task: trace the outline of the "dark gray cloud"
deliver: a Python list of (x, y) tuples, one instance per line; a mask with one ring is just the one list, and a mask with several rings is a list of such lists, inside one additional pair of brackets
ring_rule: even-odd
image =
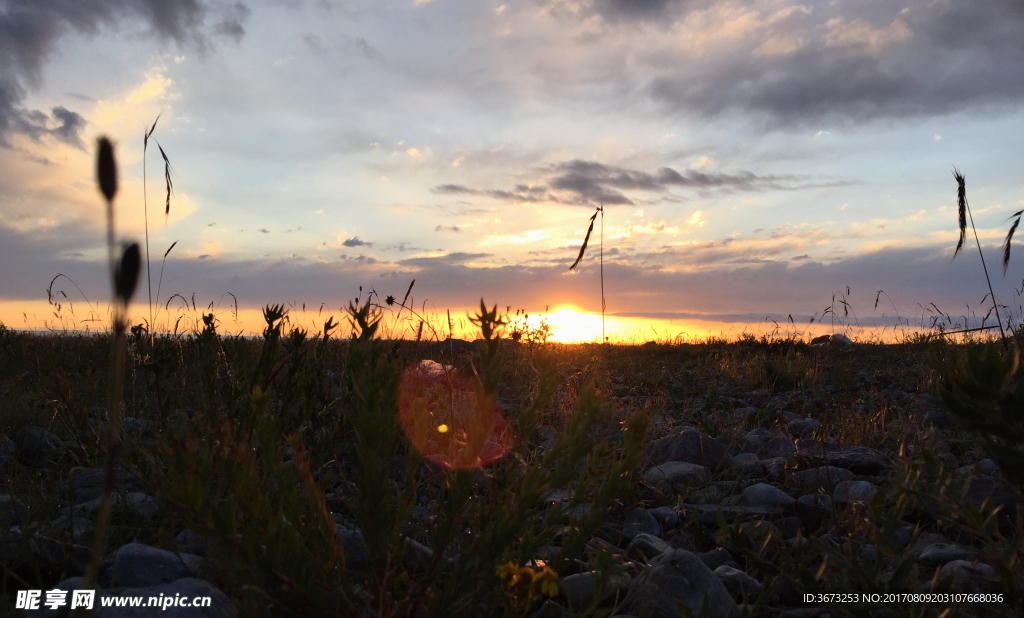
[(359, 240), (358, 236), (352, 238), (344, 240), (342, 245), (346, 247), (371, 246), (374, 244), (360, 239)]
[[(202, 51), (208, 49), (209, 42), (202, 25), (209, 3), (197, 0), (6, 0), (0, 4), (0, 145), (9, 146), (9, 137), (13, 132), (23, 133), (35, 139), (47, 134), (70, 144), (81, 145), (80, 133), (84, 122), (80, 115), (63, 107), (54, 107), (52, 124), (46, 113), (35, 110), (27, 110), (21, 106), (28, 88), (40, 87), (44, 65), (53, 57), (61, 37), (71, 32), (94, 36), (108, 28), (116, 28), (125, 23), (141, 21), (161, 40), (172, 40), (181, 45), (190, 45)], [(243, 23), (251, 12), (245, 4), (236, 1), (227, 7), (223, 20), (214, 27), (214, 32), (239, 39), (244, 35)]]
[(532, 202), (547, 201), (572, 205), (584, 205), (602, 203), (609, 205), (634, 204), (633, 200), (623, 192), (651, 192), (665, 194), (674, 188), (695, 189), (705, 193), (714, 190), (726, 192), (736, 191), (790, 190), (839, 186), (849, 182), (812, 182), (808, 178), (794, 175), (758, 175), (748, 171), (732, 173), (711, 173), (688, 169), (681, 173), (667, 166), (651, 173), (577, 159), (553, 164), (539, 170), (547, 183), (531, 186), (519, 184), (510, 190), (475, 189), (461, 185), (447, 184), (434, 187), (431, 192), (442, 195), (475, 195), (511, 202)]
[(232, 5), (225, 8), (225, 14), (223, 19), (215, 25), (215, 33), (226, 36), (232, 39), (237, 43), (241, 41), (245, 34), (245, 30), (244, 25), (252, 13), (251, 9), (242, 2), (237, 2)]
[(594, 5), (594, 10), (607, 17), (614, 18), (630, 18), (653, 19), (664, 17), (670, 10), (675, 9), (684, 4), (683, 0), (598, 0)]
[[(904, 4), (878, 3), (812, 3), (812, 13), (798, 13), (745, 35), (736, 44), (707, 52), (699, 62), (672, 62), (661, 57), (647, 92), (672, 111), (711, 117), (730, 112), (754, 113), (768, 125), (785, 126), (936, 115), (981, 108), (1019, 109), (1024, 92), (1024, 6), (1019, 0), (990, 0), (979, 6), (961, 1), (933, 2), (918, 0)], [(762, 10), (761, 19), (768, 17), (769, 9), (755, 5)], [(766, 53), (774, 43), (776, 53)], [(781, 49), (792, 43), (794, 50)]]
[(448, 266), (466, 264), (464, 263), (489, 257), (493, 254), (485, 253), (477, 253), (455, 252), (443, 256), (433, 257), (410, 258), (397, 262), (404, 267), (420, 267), (433, 268), (439, 265), (444, 265)]
[(437, 225), (435, 228), (435, 232), (449, 231), (457, 233), (461, 231), (459, 227), (455, 225), (449, 226)]

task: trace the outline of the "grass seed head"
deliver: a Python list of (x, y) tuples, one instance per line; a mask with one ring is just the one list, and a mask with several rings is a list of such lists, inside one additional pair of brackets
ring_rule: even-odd
[(958, 184), (958, 204), (959, 226), (960, 235), (958, 243), (954, 253), (954, 259), (963, 247), (966, 234), (966, 217), (967, 205), (965, 183), (965, 178), (955, 167), (953, 171), (954, 177)]
[(117, 266), (115, 274), (115, 290), (117, 296), (126, 306), (135, 292), (141, 268), (141, 255), (138, 243), (131, 243), (124, 250)]
[(99, 186), (102, 193), (108, 202), (112, 201), (117, 192), (117, 172), (112, 143), (105, 136), (98, 139), (97, 176)]

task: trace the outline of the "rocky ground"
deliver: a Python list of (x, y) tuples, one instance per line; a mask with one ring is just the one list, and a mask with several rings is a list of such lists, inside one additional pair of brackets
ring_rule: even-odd
[[(859, 350), (852, 346), (829, 344), (774, 356), (757, 349), (677, 350), (664, 346), (623, 352), (620, 358), (595, 361), (594, 351), (565, 351), (560, 367), (568, 399), (581, 379), (594, 380), (622, 417), (638, 409), (650, 416), (649, 444), (630, 490), (605, 515), (604, 522), (581, 555), (559, 576), (557, 596), (536, 602), (529, 611), (538, 618), (581, 615), (678, 616), (677, 600), (699, 615), (704, 603), (709, 616), (773, 615), (791, 618), (839, 615), (1013, 615), (1008, 596), (1000, 603), (887, 602), (857, 603), (804, 602), (804, 593), (1007, 593), (996, 577), (993, 558), (1007, 555), (1007, 537), (1015, 531), (1018, 495), (1003, 482), (998, 467), (941, 411), (928, 350)], [(9, 591), (23, 588), (24, 575), (64, 591), (78, 586), (87, 563), (102, 493), (103, 469), (76, 465), (85, 458), (79, 442), (62, 439), (59, 428), (26, 425), (0, 444), (0, 460), (10, 489), (0, 497), (0, 518), (8, 532), (0, 549)], [(216, 541), (162, 525), (163, 505), (144, 491), (129, 470), (118, 475), (117, 514), (110, 538), (115, 547), (102, 563), (99, 594), (212, 596), (211, 608), (164, 610), (166, 616), (237, 616), (230, 597), (203, 578), (204, 553)], [(411, 567), (432, 562), (430, 543), (442, 473), (423, 462), (417, 475), (423, 482), (409, 521), (406, 560)], [(323, 494), (326, 507), (334, 513), (348, 565), (357, 570), (367, 560), (361, 531), (351, 523), (344, 486)], [(546, 508), (573, 507), (572, 518), (589, 513), (589, 504), (573, 500), (573, 486), (547, 492)], [(529, 443), (537, 457), (552, 446), (565, 424), (551, 417)], [(970, 528), (964, 505), (1000, 509), (988, 524), (989, 537)], [(508, 380), (500, 404), (511, 415), (522, 401), (514, 379)], [(127, 435), (143, 436), (154, 429), (149, 421), (128, 418), (123, 424)], [(528, 566), (538, 569), (560, 548), (556, 535)], [(491, 477), (487, 469), (478, 471), (478, 492), (486, 492)], [(342, 472), (352, 451), (340, 447), (335, 461)], [(65, 607), (25, 615), (67, 616)], [(147, 615), (107, 609), (95, 616)], [(36, 481), (53, 491), (44, 506)], [(550, 414), (565, 414), (563, 401)]]

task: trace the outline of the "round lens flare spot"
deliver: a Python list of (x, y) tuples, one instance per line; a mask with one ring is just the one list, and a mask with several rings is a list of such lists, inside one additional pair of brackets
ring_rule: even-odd
[(403, 374), (399, 390), (399, 416), (404, 431), (415, 447), (427, 458), (437, 464), (454, 468), (468, 468), (488, 465), (505, 454), (515, 441), (511, 428), (496, 408), (496, 401), (484, 393), (476, 380), (457, 371), (452, 367), (429, 360), (425, 360), (416, 365), (408, 367)]

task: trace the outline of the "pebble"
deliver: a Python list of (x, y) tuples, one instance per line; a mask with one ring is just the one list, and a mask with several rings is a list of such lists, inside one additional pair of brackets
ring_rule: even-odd
[(668, 542), (654, 535), (642, 533), (635, 536), (630, 542), (626, 549), (626, 556), (637, 560), (648, 561), (673, 547)]
[(17, 498), (8, 494), (2, 494), (0, 497), (0, 521), (5, 521), (14, 520), (25, 508), (24, 504)]
[(175, 537), (176, 546), (179, 552), (193, 554), (201, 556), (205, 554), (208, 548), (214, 544), (215, 539), (202, 536), (186, 528)]
[(622, 535), (626, 540), (630, 540), (640, 534), (648, 534), (657, 537), (661, 535), (661, 527), (657, 519), (646, 509), (637, 507), (627, 513), (622, 529)]
[(743, 477), (748, 478), (756, 478), (765, 476), (764, 466), (758, 458), (756, 454), (750, 453), (741, 453), (734, 456), (731, 461), (730, 468)]
[(823, 488), (831, 490), (834, 485), (839, 482), (852, 479), (854, 475), (851, 471), (845, 469), (832, 466), (821, 466), (793, 473), (789, 475), (788, 482), (792, 485), (805, 490), (810, 489)]
[(635, 578), (631, 596), (640, 600), (643, 607), (632, 613), (660, 618), (675, 618), (680, 614), (676, 608), (676, 600), (680, 601), (698, 616), (706, 594), (710, 601), (710, 618), (732, 618), (738, 611), (737, 605), (725, 587), (711, 569), (693, 553), (679, 548), (661, 554), (652, 560), (650, 566)]
[(721, 565), (713, 571), (715, 575), (733, 597), (741, 599), (745, 597), (752, 598), (760, 594), (762, 586), (757, 580), (743, 571), (727, 565)]
[(768, 459), (781, 458), (787, 460), (795, 454), (797, 450), (795, 445), (785, 436), (779, 435), (770, 440), (760, 449), (758, 454), (761, 459)]
[(678, 461), (701, 465), (714, 471), (722, 470), (729, 464), (730, 458), (726, 447), (698, 430), (691, 427), (676, 429), (677, 433), (672, 433), (651, 443), (648, 449), (648, 458), (651, 464), (658, 465), (673, 461)]
[(133, 542), (122, 546), (117, 552), (115, 560), (115, 569), (118, 585), (130, 587), (149, 587), (177, 580), (185, 577), (196, 576), (201, 573), (203, 558), (197, 555), (184, 553), (176, 553)]
[(939, 581), (951, 576), (953, 580), (953, 592), (963, 593), (988, 591), (991, 587), (991, 583), (983, 579), (984, 575), (995, 576), (995, 571), (990, 565), (983, 563), (974, 564), (967, 560), (956, 560), (946, 563), (939, 571), (938, 577)]
[(870, 501), (879, 489), (873, 484), (867, 481), (842, 481), (836, 485), (833, 495), (833, 499), (837, 505), (842, 506), (850, 503)]
[(39, 468), (44, 467), (54, 462), (64, 454), (66, 448), (59, 437), (37, 426), (28, 426), (18, 431), (14, 438), (20, 458), (27, 466)]
[(917, 560), (918, 563), (927, 568), (933, 568), (953, 561), (966, 560), (971, 557), (971, 552), (964, 547), (949, 543), (935, 543), (925, 548), (921, 553)]
[(673, 485), (680, 484), (684, 485), (695, 484), (705, 481), (710, 477), (710, 470), (701, 465), (678, 461), (671, 461), (652, 468), (645, 473), (643, 477), (645, 483), (663, 491), (669, 491)]
[(742, 495), (744, 503), (749, 506), (759, 507), (776, 508), (780, 509), (789, 506), (796, 500), (777, 487), (764, 483), (759, 483), (750, 486), (743, 490)]
[(595, 600), (602, 599), (618, 590), (625, 590), (632, 580), (626, 573), (611, 574), (599, 592), (599, 573), (595, 571), (588, 571), (567, 576), (561, 579), (558, 584), (559, 591), (562, 597), (571, 608), (585, 608)]
[(676, 527), (679, 523), (679, 516), (673, 508), (666, 506), (662, 506), (653, 508), (647, 510), (655, 517), (664, 529), (670, 529)]

